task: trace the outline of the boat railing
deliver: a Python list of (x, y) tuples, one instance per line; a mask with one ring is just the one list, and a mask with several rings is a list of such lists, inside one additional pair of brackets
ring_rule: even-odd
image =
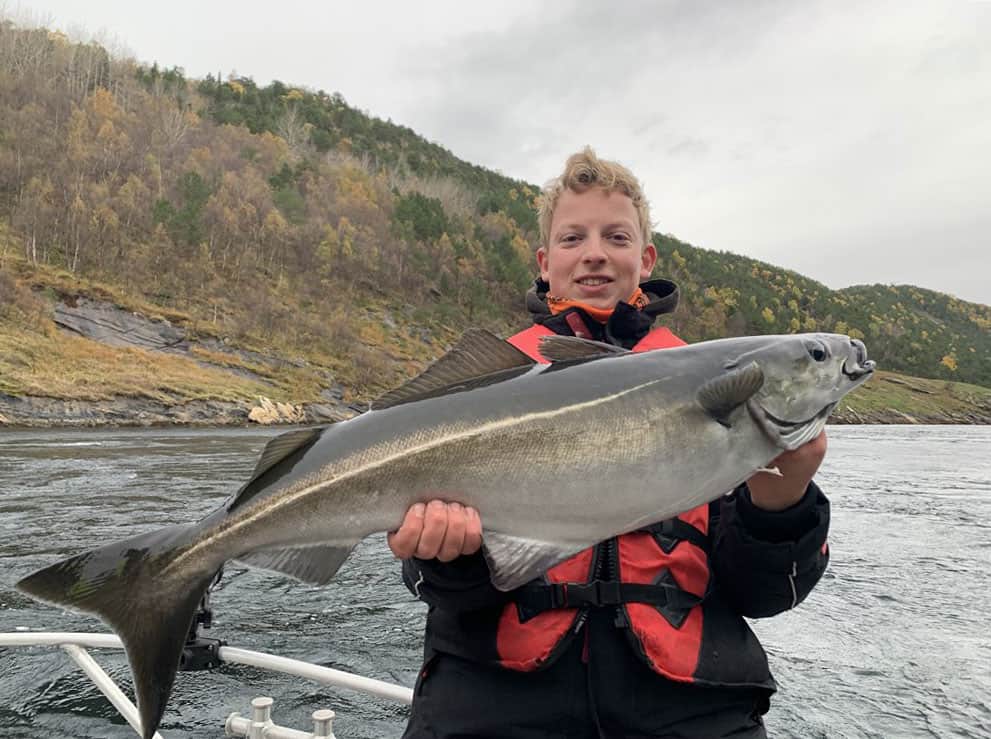
[[(87, 650), (92, 649), (122, 649), (123, 645), (118, 637), (112, 634), (76, 632), (24, 632), (0, 633), (0, 647), (22, 647), (55, 646), (62, 648), (107, 698), (132, 728), (141, 735), (138, 709)], [(355, 690), (406, 705), (412, 703), (412, 690), (395, 684), (303, 661), (230, 646), (219, 646), (219, 657), (222, 662), (245, 665), (300, 677), (326, 685)], [(247, 737), (251, 739), (328, 739), (334, 737), (332, 728), (333, 712), (325, 709), (313, 711), (313, 732), (306, 732), (276, 725), (271, 718), (272, 698), (259, 696), (252, 701), (252, 714), (250, 718), (233, 713), (226, 719), (225, 735)], [(155, 739), (163, 739), (162, 735), (156, 732)]]

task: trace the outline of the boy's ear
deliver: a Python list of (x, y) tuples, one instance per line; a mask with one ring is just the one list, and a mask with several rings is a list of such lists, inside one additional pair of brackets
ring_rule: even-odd
[(657, 251), (654, 243), (648, 242), (643, 250), (641, 258), (641, 271), (640, 276), (642, 281), (649, 278), (657, 261)]
[(547, 281), (548, 277), (548, 261), (547, 248), (543, 246), (537, 249), (536, 254), (537, 263), (540, 271), (540, 276), (542, 280)]

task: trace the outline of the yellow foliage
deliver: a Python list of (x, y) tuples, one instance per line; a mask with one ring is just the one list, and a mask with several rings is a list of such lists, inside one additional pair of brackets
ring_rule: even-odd
[(956, 371), (958, 366), (956, 358), (954, 354), (950, 353), (942, 358), (940, 364), (946, 367), (951, 371)]
[(769, 307), (765, 307), (761, 313), (761, 314), (765, 321), (769, 324), (774, 324), (775, 318), (773, 311)]
[(283, 96), (283, 100), (290, 102), (298, 101), (304, 99), (304, 95), (302, 91), (294, 88), (287, 93)]
[(236, 81), (232, 80), (227, 83), (234, 93), (239, 96), (243, 96), (245, 92), (245, 87), (240, 83)]

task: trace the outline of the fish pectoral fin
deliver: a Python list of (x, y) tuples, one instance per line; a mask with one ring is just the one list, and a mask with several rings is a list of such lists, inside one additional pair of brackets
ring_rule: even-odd
[(696, 397), (702, 408), (719, 423), (729, 426), (728, 418), (730, 414), (754, 395), (764, 384), (764, 374), (756, 362), (752, 362), (747, 365), (707, 381), (698, 391)]
[(380, 410), (423, 399), (480, 387), (510, 379), (529, 370), (535, 364), (534, 360), (507, 342), (487, 331), (480, 329), (472, 329), (465, 333), (453, 348), (434, 362), (424, 372), (372, 402), (370, 410)]
[(602, 342), (570, 336), (547, 335), (541, 338), (539, 342), (539, 353), (552, 363), (595, 359), (612, 356), (618, 356), (631, 353), (630, 351), (621, 347)]
[(593, 544), (564, 544), (513, 536), (485, 531), (483, 538), (483, 553), (488, 564), (493, 585), (501, 591), (510, 591), (545, 573), (550, 568)]
[(303, 582), (319, 585), (327, 584), (349, 556), (357, 542), (340, 545), (323, 545), (254, 551), (238, 557), (237, 561), (250, 566), (282, 573)]

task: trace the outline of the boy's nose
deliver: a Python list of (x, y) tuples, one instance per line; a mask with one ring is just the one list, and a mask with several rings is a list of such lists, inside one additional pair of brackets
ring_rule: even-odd
[(582, 261), (587, 262), (599, 262), (605, 260), (605, 253), (604, 246), (601, 239), (597, 237), (591, 237), (586, 240), (585, 248), (582, 255)]

